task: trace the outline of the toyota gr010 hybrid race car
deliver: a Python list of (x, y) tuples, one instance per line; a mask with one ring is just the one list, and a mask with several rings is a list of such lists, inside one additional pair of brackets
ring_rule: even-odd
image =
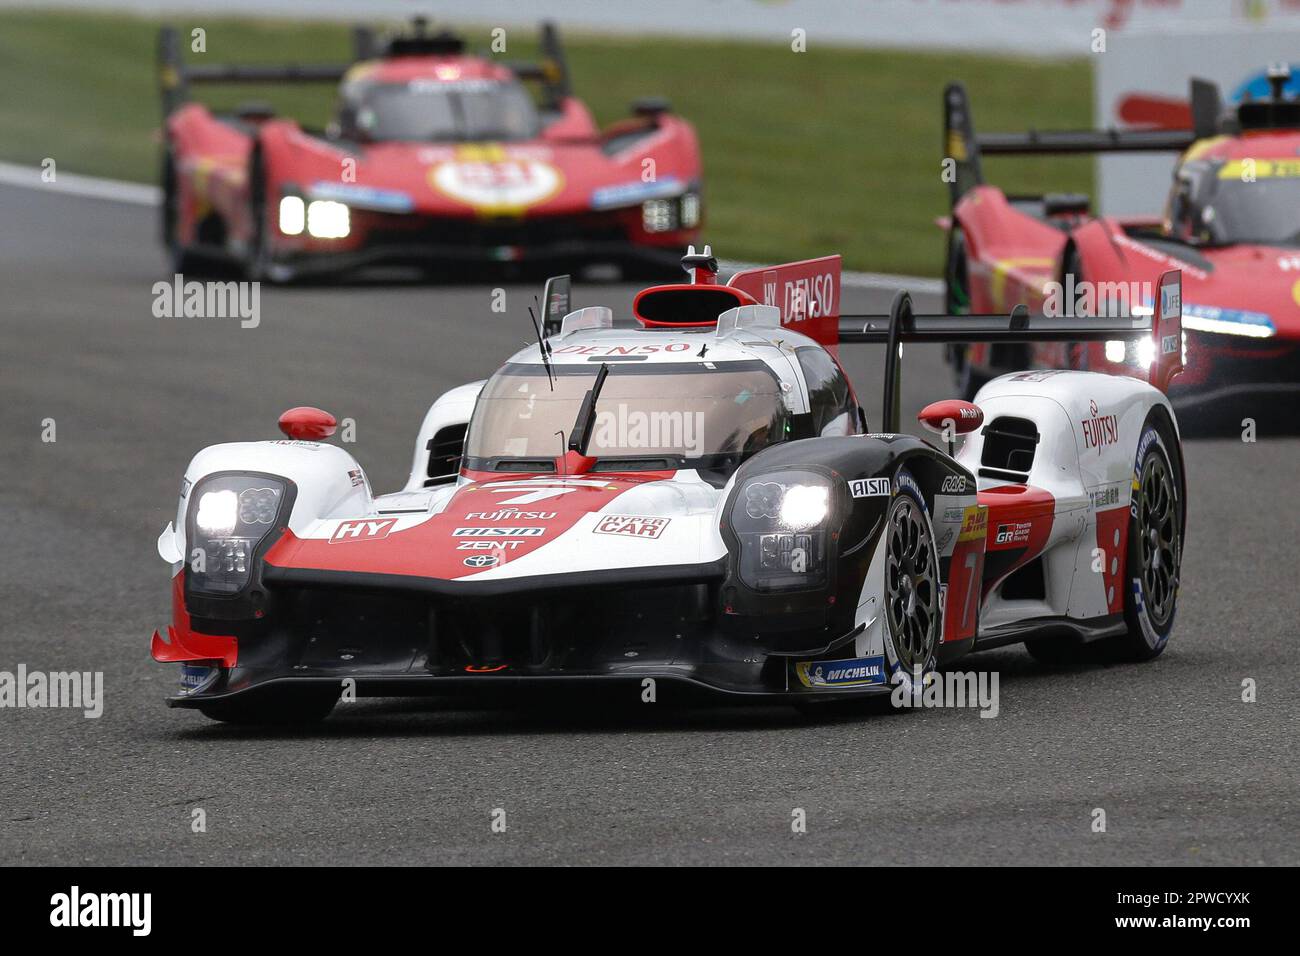
[[(1183, 322), (1187, 368), (1171, 393), (1176, 403), (1195, 403), (1234, 392), (1300, 388), (1300, 101), (1285, 95), (1286, 70), (1271, 71), (1272, 96), (1223, 110), (1217, 86), (1195, 79), (1191, 87), (1193, 128), (976, 135), (965, 90), (955, 83), (945, 89), (945, 155), (955, 161), (946, 276), (948, 311), (1001, 312), (1023, 303), (1033, 312), (1065, 309), (1074, 315), (1139, 312), (1151, 307), (1153, 273), (1180, 269), (1184, 285)], [(1133, 152), (1179, 150), (1164, 218), (1130, 219), (1091, 215), (1087, 195), (1011, 196), (982, 180), (981, 155)], [(1043, 342), (1028, 349), (987, 343), (950, 349), (961, 392), (968, 398), (992, 375), (1024, 366), (1080, 368), (1145, 376), (1155, 356), (1149, 343), (1111, 340), (1081, 345)]]
[[(162, 30), (161, 57), (164, 112), (163, 237), (178, 272), (193, 272), (220, 261), (241, 263), (255, 276), (278, 280), (377, 264), (397, 264), (435, 271), (473, 263), (555, 261), (614, 263), (657, 271), (673, 269), (701, 223), (701, 163), (695, 130), (658, 98), (636, 101), (633, 118), (600, 131), (583, 103), (571, 94), (567, 69), (554, 26), (543, 24), (541, 64), (510, 63), (467, 54), (461, 39), (447, 33), (429, 34), (418, 20), (414, 33), (393, 38), (376, 54), (368, 31), (357, 31), (358, 61), (349, 66), (229, 66), (184, 64), (173, 29)], [(325, 130), (310, 130), (254, 104), (222, 116), (187, 98), (189, 87), (198, 84), (340, 82), (337, 115)]]
[[(799, 703), (892, 692), (891, 683), (926, 682), (936, 666), (972, 650), (1025, 640), (1040, 657), (1065, 658), (1086, 639), (1118, 658), (1151, 659), (1161, 652), (1174, 624), (1185, 517), (1184, 467), (1174, 415), (1161, 389), (1178, 368), (1178, 277), (1166, 275), (1158, 317), (1109, 323), (998, 317), (914, 316), (904, 295), (887, 318), (839, 317), (839, 256), (743, 272), (721, 285), (709, 250), (685, 258), (692, 282), (645, 289), (634, 300), (638, 328), (614, 327), (611, 309), (594, 306), (563, 315), (557, 331), (511, 357), (489, 379), (454, 388), (433, 402), (418, 433), (409, 481), (399, 492), (375, 496), (359, 463), (341, 447), (323, 442), (335, 420), (318, 408), (295, 408), (280, 417), (286, 439), (214, 445), (199, 452), (185, 471), (177, 514), (157, 543), (172, 572), (173, 622), (151, 642), (155, 660), (183, 664), (182, 688), (168, 703), (227, 720), (289, 719), (327, 714), (348, 678), (358, 695), (417, 695), (656, 679), (734, 695), (766, 695)], [(985, 385), (976, 404), (950, 400), (926, 408), (922, 421), (967, 436), (958, 455), (897, 431), (898, 358), (903, 341), (1054, 338), (1105, 335), (1162, 342), (1155, 383), (1076, 370), (1014, 373)], [(872, 433), (835, 356), (839, 341), (888, 343), (885, 433)]]

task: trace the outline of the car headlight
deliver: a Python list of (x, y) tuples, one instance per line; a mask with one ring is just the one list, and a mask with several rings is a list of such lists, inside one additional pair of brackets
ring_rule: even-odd
[(189, 586), (194, 590), (211, 594), (232, 595), (242, 591), (249, 583), (259, 547), (268, 534), (278, 527), (286, 496), (286, 483), (282, 480), (260, 475), (222, 475), (202, 480), (192, 494), (188, 534), (190, 552), (187, 556)]
[(643, 228), (647, 232), (654, 233), (670, 231), (676, 228), (677, 224), (676, 205), (676, 199), (654, 199), (646, 201), (642, 205)]
[(693, 192), (687, 192), (680, 197), (680, 223), (682, 228), (690, 229), (699, 225), (701, 217), (701, 198), (699, 193)]
[(815, 588), (826, 584), (828, 568), (828, 530), (834, 511), (833, 487), (828, 479), (814, 472), (798, 470), (749, 479), (739, 490), (731, 508), (731, 525), (739, 541), (739, 575), (749, 588), (760, 591)]
[(300, 235), (303, 231), (305, 226), (306, 207), (302, 198), (297, 196), (285, 196), (280, 200), (279, 209), (279, 229), (282, 234), (292, 236)]
[(350, 232), (350, 214), (348, 205), (331, 200), (313, 200), (306, 208), (306, 227), (309, 234), (316, 239), (335, 239), (346, 238)]

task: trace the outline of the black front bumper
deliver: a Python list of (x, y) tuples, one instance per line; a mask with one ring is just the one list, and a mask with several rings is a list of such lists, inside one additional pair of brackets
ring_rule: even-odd
[(370, 213), (358, 222), (362, 243), (358, 248), (335, 252), (317, 249), (275, 257), (275, 267), (294, 276), (327, 274), (376, 266), (405, 266), (435, 272), (451, 266), (578, 265), (601, 263), (637, 265), (674, 274), (680, 271), (680, 259), (685, 250), (680, 244), (654, 245), (631, 238), (624, 224), (606, 214), (550, 219), (432, 219)]
[(456, 582), (353, 576), (267, 567), (266, 585), (273, 602), (262, 620), (238, 623), (193, 618), (194, 627), (215, 633), (237, 631), (238, 656), (235, 668), (191, 669), (194, 685), (169, 699), (170, 706), (195, 707), (249, 693), (312, 685), (340, 687), (350, 678), (358, 696), (484, 695), (512, 690), (629, 685), (627, 693), (640, 692), (647, 677), (694, 690), (744, 696), (800, 694), (834, 695), (834, 691), (805, 689), (794, 674), (794, 662), (830, 656), (852, 656), (853, 632), (838, 635), (827, 618), (811, 619), (805, 613), (743, 617), (727, 612), (724, 598), (726, 566), (721, 563), (640, 571), (633, 577), (559, 575), (522, 581)]

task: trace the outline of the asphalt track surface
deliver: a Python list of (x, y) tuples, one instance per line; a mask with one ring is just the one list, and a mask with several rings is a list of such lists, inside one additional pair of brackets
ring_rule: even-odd
[[(398, 487), (408, 470), (416, 428), (428, 404), (444, 389), (485, 374), (528, 337), (523, 311), (533, 285), (507, 285), (509, 315), (492, 314), (487, 286), (363, 285), (262, 290), (260, 327), (242, 330), (236, 320), (153, 318), (151, 284), (165, 276), (149, 208), (0, 186), (0, 669), (104, 671), (107, 703), (99, 720), (68, 710), (0, 709), (0, 863), (486, 864), (577, 863), (1295, 864), (1298, 860), (1296, 721), (1300, 666), (1296, 562), (1298, 441), (1264, 425), (1254, 445), (1231, 435), (1189, 441), (1190, 523), (1177, 632), (1163, 657), (1148, 665), (1045, 667), (1014, 647), (967, 660), (1000, 673), (1001, 709), (994, 720), (967, 709), (815, 721), (784, 707), (679, 707), (576, 698), (505, 708), (416, 700), (363, 701), (342, 707), (318, 730), (273, 732), (231, 728), (163, 705), (177, 671), (150, 661), (147, 638), (168, 616), (168, 569), (155, 553), (155, 537), (173, 515), (179, 478), (191, 454), (214, 441), (276, 437), (275, 418), (284, 407), (311, 402), (357, 422), (355, 452), (379, 492)], [(904, 381), (907, 413), (951, 391), (937, 350), (909, 350)], [(871, 415), (878, 414), (878, 353), (863, 347), (846, 358)], [(608, 303), (626, 315), (631, 286), (578, 287), (578, 304)], [(850, 309), (884, 309), (888, 295), (846, 292)], [(1257, 681), (1258, 702), (1241, 702), (1242, 679)], [(793, 809), (807, 812), (807, 834), (791, 833)], [(506, 810), (506, 833), (491, 832), (492, 809)], [(191, 832), (194, 808), (206, 811), (207, 833)], [(57, 441), (41, 442), (42, 420), (55, 419)], [(1105, 809), (1107, 832), (1092, 833), (1093, 809)]]

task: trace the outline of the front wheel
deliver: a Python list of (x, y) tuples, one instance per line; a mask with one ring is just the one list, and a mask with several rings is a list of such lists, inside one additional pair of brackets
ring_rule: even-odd
[(916, 485), (904, 470), (896, 479), (898, 489), (886, 517), (884, 651), (893, 684), (904, 684), (904, 694), (919, 692), (934, 676), (941, 625), (939, 560), (930, 517), (923, 501), (911, 489)]

